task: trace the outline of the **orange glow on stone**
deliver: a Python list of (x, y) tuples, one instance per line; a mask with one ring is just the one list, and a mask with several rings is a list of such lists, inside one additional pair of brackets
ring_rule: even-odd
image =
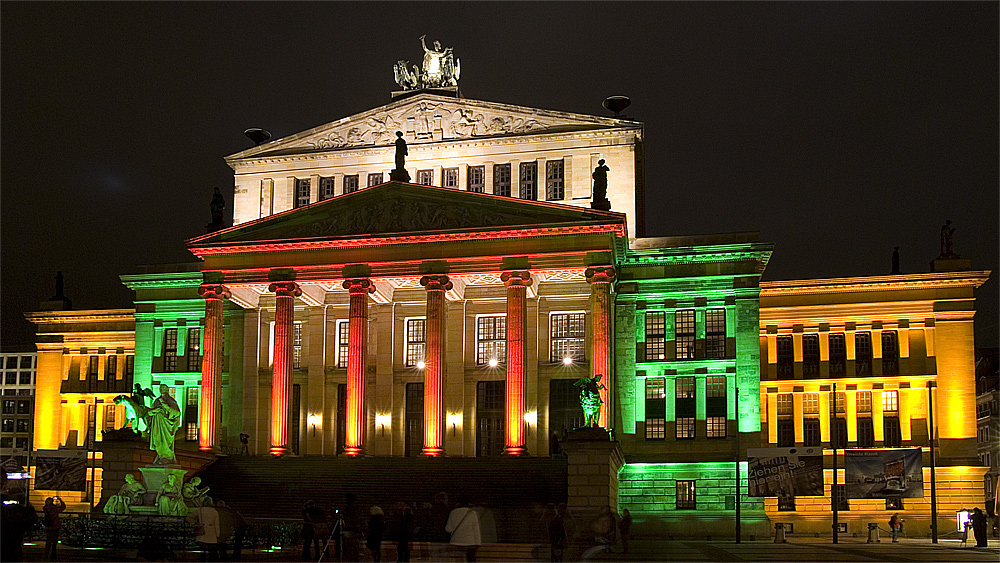
[(363, 444), (366, 385), (365, 386), (366, 343), (368, 303), (368, 295), (376, 290), (374, 286), (368, 278), (356, 278), (343, 281), (343, 287), (349, 291), (350, 297), (349, 324), (349, 348), (347, 374), (347, 401), (345, 447), (345, 453), (350, 456), (360, 455), (363, 450)]
[(588, 268), (585, 274), (591, 285), (591, 295), (590, 302), (592, 330), (592, 357), (590, 363), (591, 377), (597, 374), (602, 374), (602, 382), (604, 386), (600, 391), (600, 396), (603, 402), (598, 417), (598, 425), (606, 429), (610, 429), (611, 414), (610, 409), (611, 403), (610, 391), (613, 385), (610, 357), (610, 337), (609, 333), (610, 303), (610, 285), (615, 278), (615, 269), (611, 266)]
[(501, 278), (507, 289), (506, 351), (507, 355), (506, 406), (506, 438), (505, 455), (527, 455), (525, 439), (525, 343), (526, 309), (526, 289), (532, 282), (530, 272), (526, 271), (503, 272)]
[(272, 369), (272, 389), (269, 454), (278, 456), (288, 454), (291, 390), (291, 376), (293, 353), (292, 335), (294, 318), (294, 298), (300, 296), (302, 292), (298, 285), (293, 282), (279, 282), (271, 284), (268, 289), (276, 294), (274, 358)]
[(424, 362), (424, 443), (422, 453), (427, 456), (438, 456), (444, 454), (442, 421), (443, 405), (445, 293), (454, 286), (445, 275), (422, 276), (420, 282), (426, 289), (426, 337), (427, 345)]
[(222, 353), (223, 323), (223, 299), (230, 298), (230, 292), (223, 285), (201, 285), (198, 292), (206, 301), (204, 352), (202, 367), (201, 398), (199, 408), (199, 450), (210, 451), (217, 447), (217, 434), (218, 418), (221, 405), (221, 384), (223, 360)]

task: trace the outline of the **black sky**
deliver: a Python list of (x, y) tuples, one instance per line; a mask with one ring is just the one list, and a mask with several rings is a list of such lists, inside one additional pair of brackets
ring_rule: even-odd
[(997, 346), (998, 206), (998, 3), (923, 3), (363, 3), (1, 3), (0, 157), (2, 346), (32, 349), (32, 328), (21, 315), (54, 293), (54, 272), (63, 270), (67, 293), (77, 309), (130, 307), (132, 295), (117, 279), (140, 264), (194, 261), (182, 241), (204, 232), (213, 185), (223, 188), (231, 221), (233, 176), (222, 157), (251, 146), (241, 131), (255, 125), (281, 137), (387, 103), (394, 85), (392, 67), (398, 59), (420, 60), (420, 34), (454, 48), (462, 63), (461, 91), (468, 98), (607, 116), (600, 103), (609, 94), (632, 97), (628, 115), (645, 123), (648, 236), (755, 230), (777, 246), (764, 279), (815, 278), (889, 273), (892, 247), (900, 245), (904, 272), (923, 272), (939, 251), (939, 229), (946, 218), (956, 223), (955, 250), (994, 275), (978, 293), (977, 346)]

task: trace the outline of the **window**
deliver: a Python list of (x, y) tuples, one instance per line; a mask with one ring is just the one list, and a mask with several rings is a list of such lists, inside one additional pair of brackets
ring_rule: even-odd
[(856, 396), (857, 404), (857, 413), (872, 413), (872, 393), (869, 391), (859, 391)]
[(645, 361), (661, 361), (666, 359), (665, 354), (665, 312), (646, 312), (645, 317)]
[(849, 505), (846, 490), (846, 486), (838, 484), (839, 485), (832, 485), (833, 489), (833, 493), (831, 501), (831, 510), (835, 506), (838, 511), (849, 511)]
[(17, 384), (18, 376), (17, 372), (7, 372), (5, 375), (5, 384), (9, 385), (13, 385)]
[(2, 421), (2, 425), (0, 428), (4, 432), (14, 432), (14, 418), (3, 418)]
[(689, 399), (693, 400), (695, 397), (695, 378), (691, 377), (678, 377), (675, 381), (675, 397), (678, 399)]
[(882, 346), (882, 371), (883, 375), (890, 376), (898, 375), (899, 369), (899, 355), (897, 335), (896, 331), (883, 330), (881, 334)]
[(847, 422), (845, 418), (838, 417), (834, 419), (834, 428), (832, 434), (834, 448), (843, 449), (847, 447), (848, 435)]
[(130, 381), (134, 374), (134, 355), (127, 355), (125, 358), (125, 378)]
[(803, 376), (808, 377), (815, 377), (819, 376), (820, 355), (819, 346), (819, 334), (806, 334), (802, 336), (803, 354)]
[(683, 310), (675, 312), (675, 341), (676, 359), (695, 359), (695, 310)]
[(705, 344), (706, 358), (713, 359), (720, 359), (726, 357), (726, 309), (717, 308), (705, 310), (706, 320), (706, 339)]
[(883, 447), (897, 447), (901, 446), (901, 431), (899, 419), (897, 416), (883, 416)]
[(789, 418), (778, 419), (777, 426), (777, 447), (793, 447), (795, 442), (794, 427), (794, 421)]
[(546, 200), (550, 201), (563, 200), (565, 197), (564, 180), (564, 164), (563, 160), (551, 160), (546, 162)]
[(17, 400), (17, 414), (21, 415), (25, 415), (30, 414), (31, 408), (31, 401), (27, 400)]
[(675, 425), (675, 435), (676, 439), (695, 439), (695, 417), (677, 417)]
[(16, 401), (12, 399), (8, 399), (3, 401), (3, 405), (2, 414), (14, 414), (16, 410)]
[(117, 378), (117, 356), (113, 355), (107, 357), (105, 374), (105, 378), (108, 382), (113, 381)]
[(188, 330), (187, 341), (187, 371), (192, 372), (200, 372), (202, 367), (201, 344), (201, 328), (193, 328)]
[(803, 420), (803, 445), (807, 447), (817, 447), (821, 445), (821, 431), (820, 420), (813, 418), (808, 418)]
[(776, 340), (777, 366), (777, 378), (786, 380), (794, 378), (794, 365), (793, 338), (789, 335), (784, 336), (778, 336)]
[(14, 442), (13, 437), (4, 437), (0, 439), (0, 448), (14, 448)]
[(727, 433), (726, 424), (726, 417), (707, 417), (706, 421), (707, 437), (710, 438), (725, 438)]
[(885, 509), (891, 511), (899, 511), (904, 509), (903, 499), (899, 497), (890, 497), (885, 499)]
[(292, 339), (293, 349), (293, 369), (301, 369), (302, 353), (302, 322), (294, 322)]
[(405, 363), (406, 367), (413, 367), (424, 360), (426, 340), (426, 322), (424, 318), (406, 320), (406, 359)]
[(806, 393), (802, 395), (803, 405), (803, 414), (819, 414), (819, 393)]
[(726, 380), (725, 376), (711, 376), (706, 378), (706, 398), (725, 398), (726, 394)]
[(479, 381), (477, 385), (477, 432), (476, 436), (477, 456), (483, 457), (500, 456), (503, 452), (505, 441), (505, 400), (506, 390), (505, 381)]
[(665, 380), (661, 378), (650, 378), (645, 380), (645, 436), (647, 440), (656, 439), (665, 439)]
[(550, 317), (550, 330), (551, 340), (550, 361), (554, 363), (562, 361), (567, 357), (575, 361), (581, 361), (585, 359), (585, 313), (553, 313)]
[(29, 371), (21, 371), (20, 376), (19, 383), (23, 385), (27, 385), (32, 383), (31, 378), (32, 380), (32, 373)]
[(15, 356), (9, 356), (6, 360), (6, 369), (16, 369), (18, 364), (18, 358)]
[(686, 509), (696, 509), (696, 482), (692, 480), (678, 480), (676, 483), (676, 502), (675, 506), (677, 510)]
[(335, 177), (320, 177), (320, 199), (325, 199), (335, 197)]
[(678, 439), (695, 439), (696, 391), (695, 377), (677, 377), (675, 380), (675, 411), (676, 415), (675, 424), (675, 437)]
[(198, 409), (200, 388), (193, 386), (186, 388), (185, 403), (184, 407), (185, 409), (184, 417), (186, 421), (185, 428), (185, 439), (188, 441), (197, 441), (199, 437), (199, 414)]
[(32, 366), (32, 356), (22, 356), (20, 359), (20, 369), (30, 369)]
[(842, 377), (846, 375), (846, 350), (845, 335), (842, 333), (833, 333), (829, 335), (829, 373), (831, 377)]
[(105, 405), (104, 412), (105, 415), (102, 430), (107, 431), (111, 431), (115, 429), (116, 419), (116, 407), (114, 403)]
[(417, 183), (421, 185), (433, 185), (433, 170), (418, 170), (417, 175)]
[(550, 390), (549, 397), (549, 453), (559, 453), (558, 436), (564, 436), (567, 430), (582, 427), (584, 423), (583, 414), (579, 401), (579, 388), (574, 386), (576, 379), (551, 379), (549, 385)]
[(443, 180), (443, 187), (457, 189), (459, 186), (459, 168), (446, 168), (442, 170)]
[(856, 360), (855, 364), (857, 376), (870, 376), (872, 373), (872, 355), (871, 332), (855, 332), (855, 354)]
[(511, 164), (499, 164), (494, 166), (494, 194), (497, 195), (509, 197), (511, 196)]
[(831, 411), (841, 414), (845, 412), (845, 407), (846, 397), (844, 392), (837, 392), (835, 395), (833, 394), (830, 395), (830, 405)]
[(424, 401), (424, 383), (405, 383), (405, 430), (404, 453), (405, 457), (414, 457), (420, 455), (423, 445), (423, 423)]
[(794, 413), (794, 401), (793, 394), (789, 393), (777, 395), (777, 414), (780, 416), (792, 416)]
[(383, 183), (383, 173), (369, 173), (367, 176), (367, 187), (372, 187)]
[(537, 162), (528, 162), (520, 163), (520, 170), (519, 197), (522, 199), (533, 200), (537, 200)]
[(349, 341), (350, 327), (349, 320), (339, 320), (337, 323), (337, 368), (344, 369), (348, 368), (349, 354)]
[[(777, 507), (779, 512), (793, 512), (796, 510), (795, 503), (795, 496), (783, 496), (779, 494), (777, 498), (778, 505)], [(792, 523), (785, 523), (786, 533), (790, 533), (793, 525)]]
[(88, 377), (92, 380), (96, 380), (99, 374), (99, 356), (90, 356), (89, 359)]
[(295, 181), (295, 207), (302, 207), (307, 206), (310, 202), (310, 191), (311, 183), (310, 179), (297, 179)]
[(359, 175), (348, 175), (344, 177), (344, 194), (355, 192), (359, 190)]
[(506, 316), (500, 315), (498, 316), (485, 316), (477, 318), (477, 340), (476, 361), (477, 365), (487, 365), (491, 359), (496, 360), (498, 364), (505, 362), (506, 350)]
[(164, 330), (163, 368), (165, 372), (175, 372), (177, 368), (177, 328), (169, 328)]
[(467, 170), (467, 190), (471, 192), (484, 193), (485, 189), (485, 166), (469, 166)]
[(868, 417), (861, 417), (857, 419), (857, 446), (863, 448), (869, 448), (874, 446), (874, 428), (872, 418)]
[(892, 390), (890, 391), (883, 391), (882, 393), (883, 411), (888, 412), (898, 412), (898, 391)]

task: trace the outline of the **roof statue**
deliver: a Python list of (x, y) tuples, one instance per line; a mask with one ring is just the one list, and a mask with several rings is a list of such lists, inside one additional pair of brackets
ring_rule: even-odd
[(436, 41), (432, 43), (433, 48), (428, 48), (425, 42), (425, 34), (419, 38), (424, 51), (424, 56), (420, 67), (405, 60), (398, 61), (394, 68), (395, 79), (398, 85), (405, 90), (414, 90), (432, 88), (457, 87), (460, 76), (460, 60), (454, 58), (452, 47), (442, 49), (440, 42)]

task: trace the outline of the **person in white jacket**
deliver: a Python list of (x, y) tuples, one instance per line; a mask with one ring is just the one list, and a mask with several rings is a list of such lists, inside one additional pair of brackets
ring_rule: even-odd
[(451, 534), (450, 544), (464, 549), (466, 553), (466, 561), (476, 562), (476, 552), (482, 541), (478, 514), (470, 504), (453, 509), (450, 513), (444, 530)]
[(195, 539), (201, 549), (201, 557), (203, 561), (218, 561), (220, 557), (220, 545), (219, 541), (220, 529), (220, 524), (218, 512), (213, 506), (202, 506), (191, 511), (186, 518), (187, 522), (195, 525)]

